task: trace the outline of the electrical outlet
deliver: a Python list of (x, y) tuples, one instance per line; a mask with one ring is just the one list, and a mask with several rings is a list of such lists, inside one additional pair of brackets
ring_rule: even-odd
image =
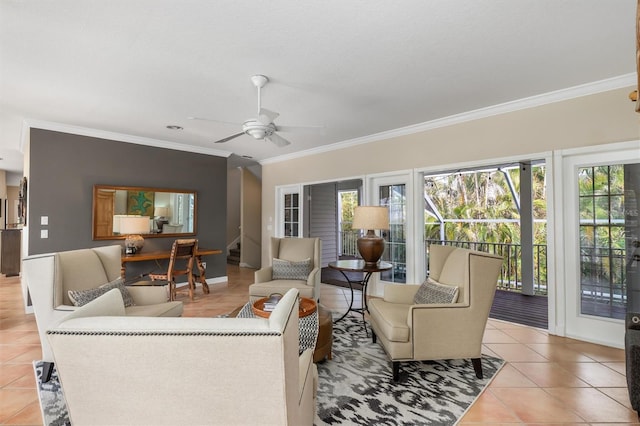
[(201, 262), (203, 268), (206, 269), (206, 262)]

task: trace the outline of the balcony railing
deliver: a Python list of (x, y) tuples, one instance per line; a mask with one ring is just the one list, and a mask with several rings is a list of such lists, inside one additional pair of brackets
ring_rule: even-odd
[[(449, 245), (496, 254), (502, 257), (504, 261), (498, 284), (498, 289), (513, 291), (522, 291), (521, 254), (521, 246), (517, 244), (461, 241), (435, 240), (427, 240), (425, 243), (425, 251), (428, 259), (429, 247), (432, 244), (440, 244)], [(547, 295), (547, 249), (546, 245), (535, 244), (533, 248), (534, 262), (534, 290), (536, 294)], [(344, 231), (340, 233), (341, 251), (340, 255), (358, 257), (357, 244), (358, 233), (355, 231)]]
[[(429, 248), (430, 244), (448, 245), (480, 251), (491, 253), (500, 256), (504, 259), (502, 269), (498, 283), (498, 288), (503, 290), (518, 291), (522, 291), (521, 252), (521, 245), (508, 243), (472, 242), (467, 241), (427, 240), (425, 243), (425, 250), (428, 258)], [(547, 295), (547, 245), (533, 244), (534, 282), (534, 293), (541, 295)]]
[[(595, 314), (605, 307), (611, 310), (623, 309), (626, 304), (626, 280), (625, 261), (626, 251), (622, 249), (598, 248), (581, 248), (581, 291), (582, 313)], [(517, 244), (442, 240), (428, 240), (424, 243), (428, 261), (429, 245), (434, 244), (440, 244), (456, 246), (496, 254), (503, 257), (504, 261), (498, 284), (499, 290), (522, 291), (521, 250), (521, 246)], [(533, 245), (534, 266), (534, 292), (539, 295), (546, 295), (548, 287), (547, 250), (546, 245), (537, 244)], [(358, 257), (357, 246), (357, 232), (351, 231), (340, 232), (341, 249), (341, 255)]]

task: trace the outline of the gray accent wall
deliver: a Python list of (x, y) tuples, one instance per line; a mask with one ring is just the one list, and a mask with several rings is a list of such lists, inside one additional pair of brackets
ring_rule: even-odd
[[(93, 185), (98, 184), (193, 190), (197, 192), (197, 237), (201, 247), (222, 249), (224, 254), (205, 257), (207, 264), (207, 278), (226, 276), (226, 240), (227, 158), (180, 151), (39, 129), (31, 129), (28, 186), (27, 224), (29, 230), (28, 255), (116, 244), (123, 245), (123, 239), (92, 241), (92, 201)], [(153, 262), (141, 262), (135, 264), (129, 263), (127, 267), (127, 279), (152, 271), (161, 270), (164, 265), (157, 265)], [(143, 250), (169, 250), (174, 238), (146, 238)], [(48, 239), (40, 239), (41, 229), (48, 229)], [(48, 216), (48, 225), (40, 225), (40, 216)]]

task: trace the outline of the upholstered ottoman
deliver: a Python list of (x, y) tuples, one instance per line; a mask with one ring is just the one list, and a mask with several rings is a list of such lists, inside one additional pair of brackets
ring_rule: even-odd
[(318, 303), (318, 319), (319, 327), (316, 347), (313, 356), (313, 361), (316, 363), (325, 359), (326, 356), (330, 361), (332, 358), (332, 328), (333, 320), (331, 311)]

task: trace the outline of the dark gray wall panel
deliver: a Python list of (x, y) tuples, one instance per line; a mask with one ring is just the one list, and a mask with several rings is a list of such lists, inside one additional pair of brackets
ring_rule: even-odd
[(322, 266), (324, 267), (330, 262), (337, 260), (337, 237), (338, 233), (337, 208), (337, 192), (335, 183), (328, 183), (314, 185), (310, 187), (310, 237), (319, 237), (322, 241)]
[[(226, 249), (226, 185), (227, 173), (226, 158), (153, 147), (32, 128), (31, 133), (28, 190), (28, 202), (29, 255), (114, 244), (123, 245), (123, 240), (92, 241), (92, 192), (94, 184), (122, 185), (195, 190), (197, 194), (197, 236), (201, 247)], [(206, 258), (208, 268), (207, 277), (226, 276), (226, 260), (223, 254)], [(146, 238), (144, 250), (168, 250), (173, 242), (173, 238)], [(127, 276), (159, 269), (156, 264), (129, 265), (127, 269)], [(40, 225), (40, 216), (48, 216), (49, 226)], [(40, 239), (41, 229), (48, 229), (49, 239)]]

